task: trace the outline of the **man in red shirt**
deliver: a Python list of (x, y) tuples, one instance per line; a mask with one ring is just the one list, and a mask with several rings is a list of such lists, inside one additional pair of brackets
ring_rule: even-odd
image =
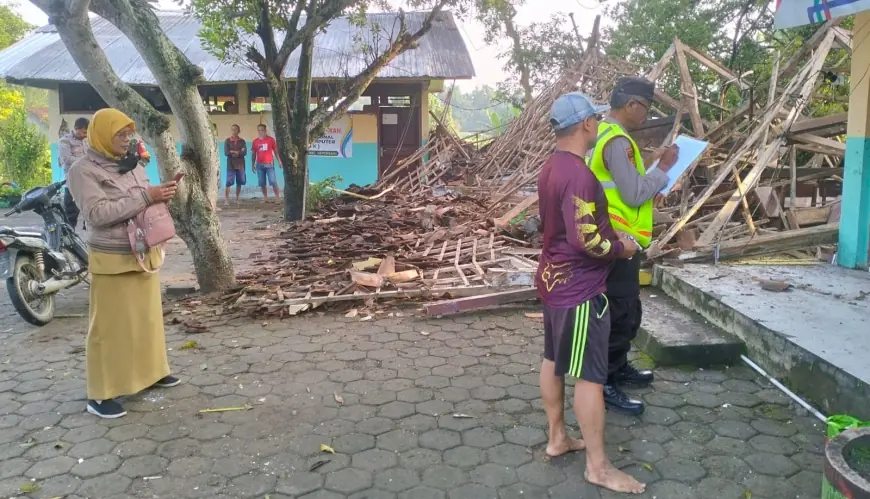
[(258, 183), (263, 195), (264, 202), (266, 202), (268, 197), (267, 190), (267, 182), (272, 187), (276, 201), (280, 199), (280, 193), (276, 178), (275, 167), (276, 159), (279, 166), (283, 167), (276, 151), (277, 147), (275, 139), (267, 134), (267, 128), (265, 124), (258, 124), (258, 137), (252, 142), (252, 148), (254, 153), (252, 156), (252, 171), (258, 175)]
[[(561, 96), (553, 103), (551, 121), (556, 137), (556, 149), (541, 171), (538, 182), (539, 207), (543, 246), (536, 277), (538, 294), (543, 304), (545, 337), (544, 358), (540, 373), (540, 388), (549, 428), (548, 455), (554, 457), (573, 451), (587, 449), (585, 477), (588, 482), (617, 492), (642, 494), (646, 486), (613, 466), (606, 453), (604, 440), (605, 422), (604, 387), (608, 377), (608, 342), (610, 331), (610, 312), (605, 294), (607, 277), (615, 260), (631, 258), (639, 247), (625, 235), (615, 232), (609, 220), (607, 200), (602, 186), (584, 161), (585, 154), (597, 141), (599, 116), (610, 107), (596, 105), (583, 93), (573, 92)], [(574, 388), (574, 410), (585, 441), (573, 439), (568, 435), (564, 419), (565, 373), (577, 378)]]

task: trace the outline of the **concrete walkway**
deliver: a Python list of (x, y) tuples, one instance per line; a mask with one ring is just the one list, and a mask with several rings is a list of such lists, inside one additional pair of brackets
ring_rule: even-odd
[[(42, 330), (27, 328), (11, 316), (3, 295), (0, 334), (0, 498), (175, 498), (436, 499), (601, 498), (623, 497), (584, 484), (582, 453), (549, 461), (542, 459), (546, 427), (537, 386), (543, 334), (541, 322), (516, 311), (473, 315), (439, 320), (420, 320), (405, 316), (366, 322), (339, 316), (310, 314), (281, 322), (219, 319), (207, 322), (208, 332), (187, 335), (176, 326), (167, 327), (172, 369), (185, 382), (176, 388), (149, 391), (127, 399), (128, 417), (108, 422), (85, 413), (84, 350), (85, 318), (60, 319)], [(744, 367), (710, 371), (660, 369), (654, 387), (638, 392), (650, 406), (642, 419), (608, 414), (609, 453), (619, 466), (651, 483), (644, 498), (673, 499), (706, 498), (731, 499), (784, 499), (819, 497), (824, 439), (820, 423), (791, 409), (786, 398)], [(202, 413), (202, 409), (246, 407), (250, 410)], [(84, 310), (87, 304), (72, 296), (68, 308)], [(321, 452), (321, 445), (330, 445), (336, 454)], [(181, 349), (193, 340), (196, 348)]]

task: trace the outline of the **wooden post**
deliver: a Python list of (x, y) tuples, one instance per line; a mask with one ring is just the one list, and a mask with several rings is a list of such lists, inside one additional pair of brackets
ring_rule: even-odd
[(797, 188), (797, 149), (792, 146), (790, 153), (790, 210), (794, 210), (796, 208)]
[(677, 60), (681, 77), (681, 102), (684, 102), (683, 108), (688, 111), (692, 122), (693, 131), (696, 137), (701, 137), (705, 135), (704, 127), (702, 119), (700, 115), (695, 87), (687, 64), (686, 55), (682, 42), (675, 38), (673, 43), (675, 47)]

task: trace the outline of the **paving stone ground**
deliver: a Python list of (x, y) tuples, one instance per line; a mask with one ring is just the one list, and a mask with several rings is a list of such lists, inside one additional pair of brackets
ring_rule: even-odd
[[(542, 323), (517, 311), (500, 311), (440, 319), (419, 319), (408, 314), (364, 322), (339, 315), (307, 315), (286, 320), (212, 319), (206, 333), (190, 335), (168, 325), (167, 334), (172, 369), (185, 383), (175, 388), (149, 391), (126, 399), (129, 416), (109, 422), (85, 413), (84, 352), (85, 319), (63, 318), (42, 329), (26, 328), (3, 308), (0, 330), (0, 497), (113, 498), (498, 499), (541, 498), (606, 499), (620, 496), (583, 483), (583, 453), (545, 461), (546, 421), (538, 395), (538, 371), (542, 350)], [(795, 410), (781, 393), (744, 366), (718, 370), (658, 369), (653, 387), (633, 392), (649, 404), (642, 418), (607, 414), (607, 449), (617, 465), (651, 484), (643, 498), (789, 499), (819, 497), (824, 440), (821, 423)], [(199, 413), (200, 409), (246, 407), (251, 410)], [(71, 295), (71, 310), (87, 306)], [(576, 418), (566, 409), (567, 420), (576, 432)], [(21, 486), (39, 486), (39, 491), (24, 494)], [(180, 349), (188, 341), (197, 341), (197, 349)], [(237, 259), (246, 257), (244, 248), (233, 248)], [(329, 445), (336, 454), (321, 452), (321, 445)]]

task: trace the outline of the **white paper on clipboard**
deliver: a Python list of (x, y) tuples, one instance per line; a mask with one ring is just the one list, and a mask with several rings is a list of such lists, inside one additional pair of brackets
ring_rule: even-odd
[[(679, 135), (673, 143), (679, 147), (679, 154), (677, 162), (667, 173), (669, 180), (668, 184), (659, 193), (667, 195), (672, 189), (680, 177), (691, 167), (698, 161), (709, 145), (708, 142), (703, 141), (683, 135)], [(657, 161), (649, 168), (648, 172), (655, 170), (657, 168), (659, 161)]]

